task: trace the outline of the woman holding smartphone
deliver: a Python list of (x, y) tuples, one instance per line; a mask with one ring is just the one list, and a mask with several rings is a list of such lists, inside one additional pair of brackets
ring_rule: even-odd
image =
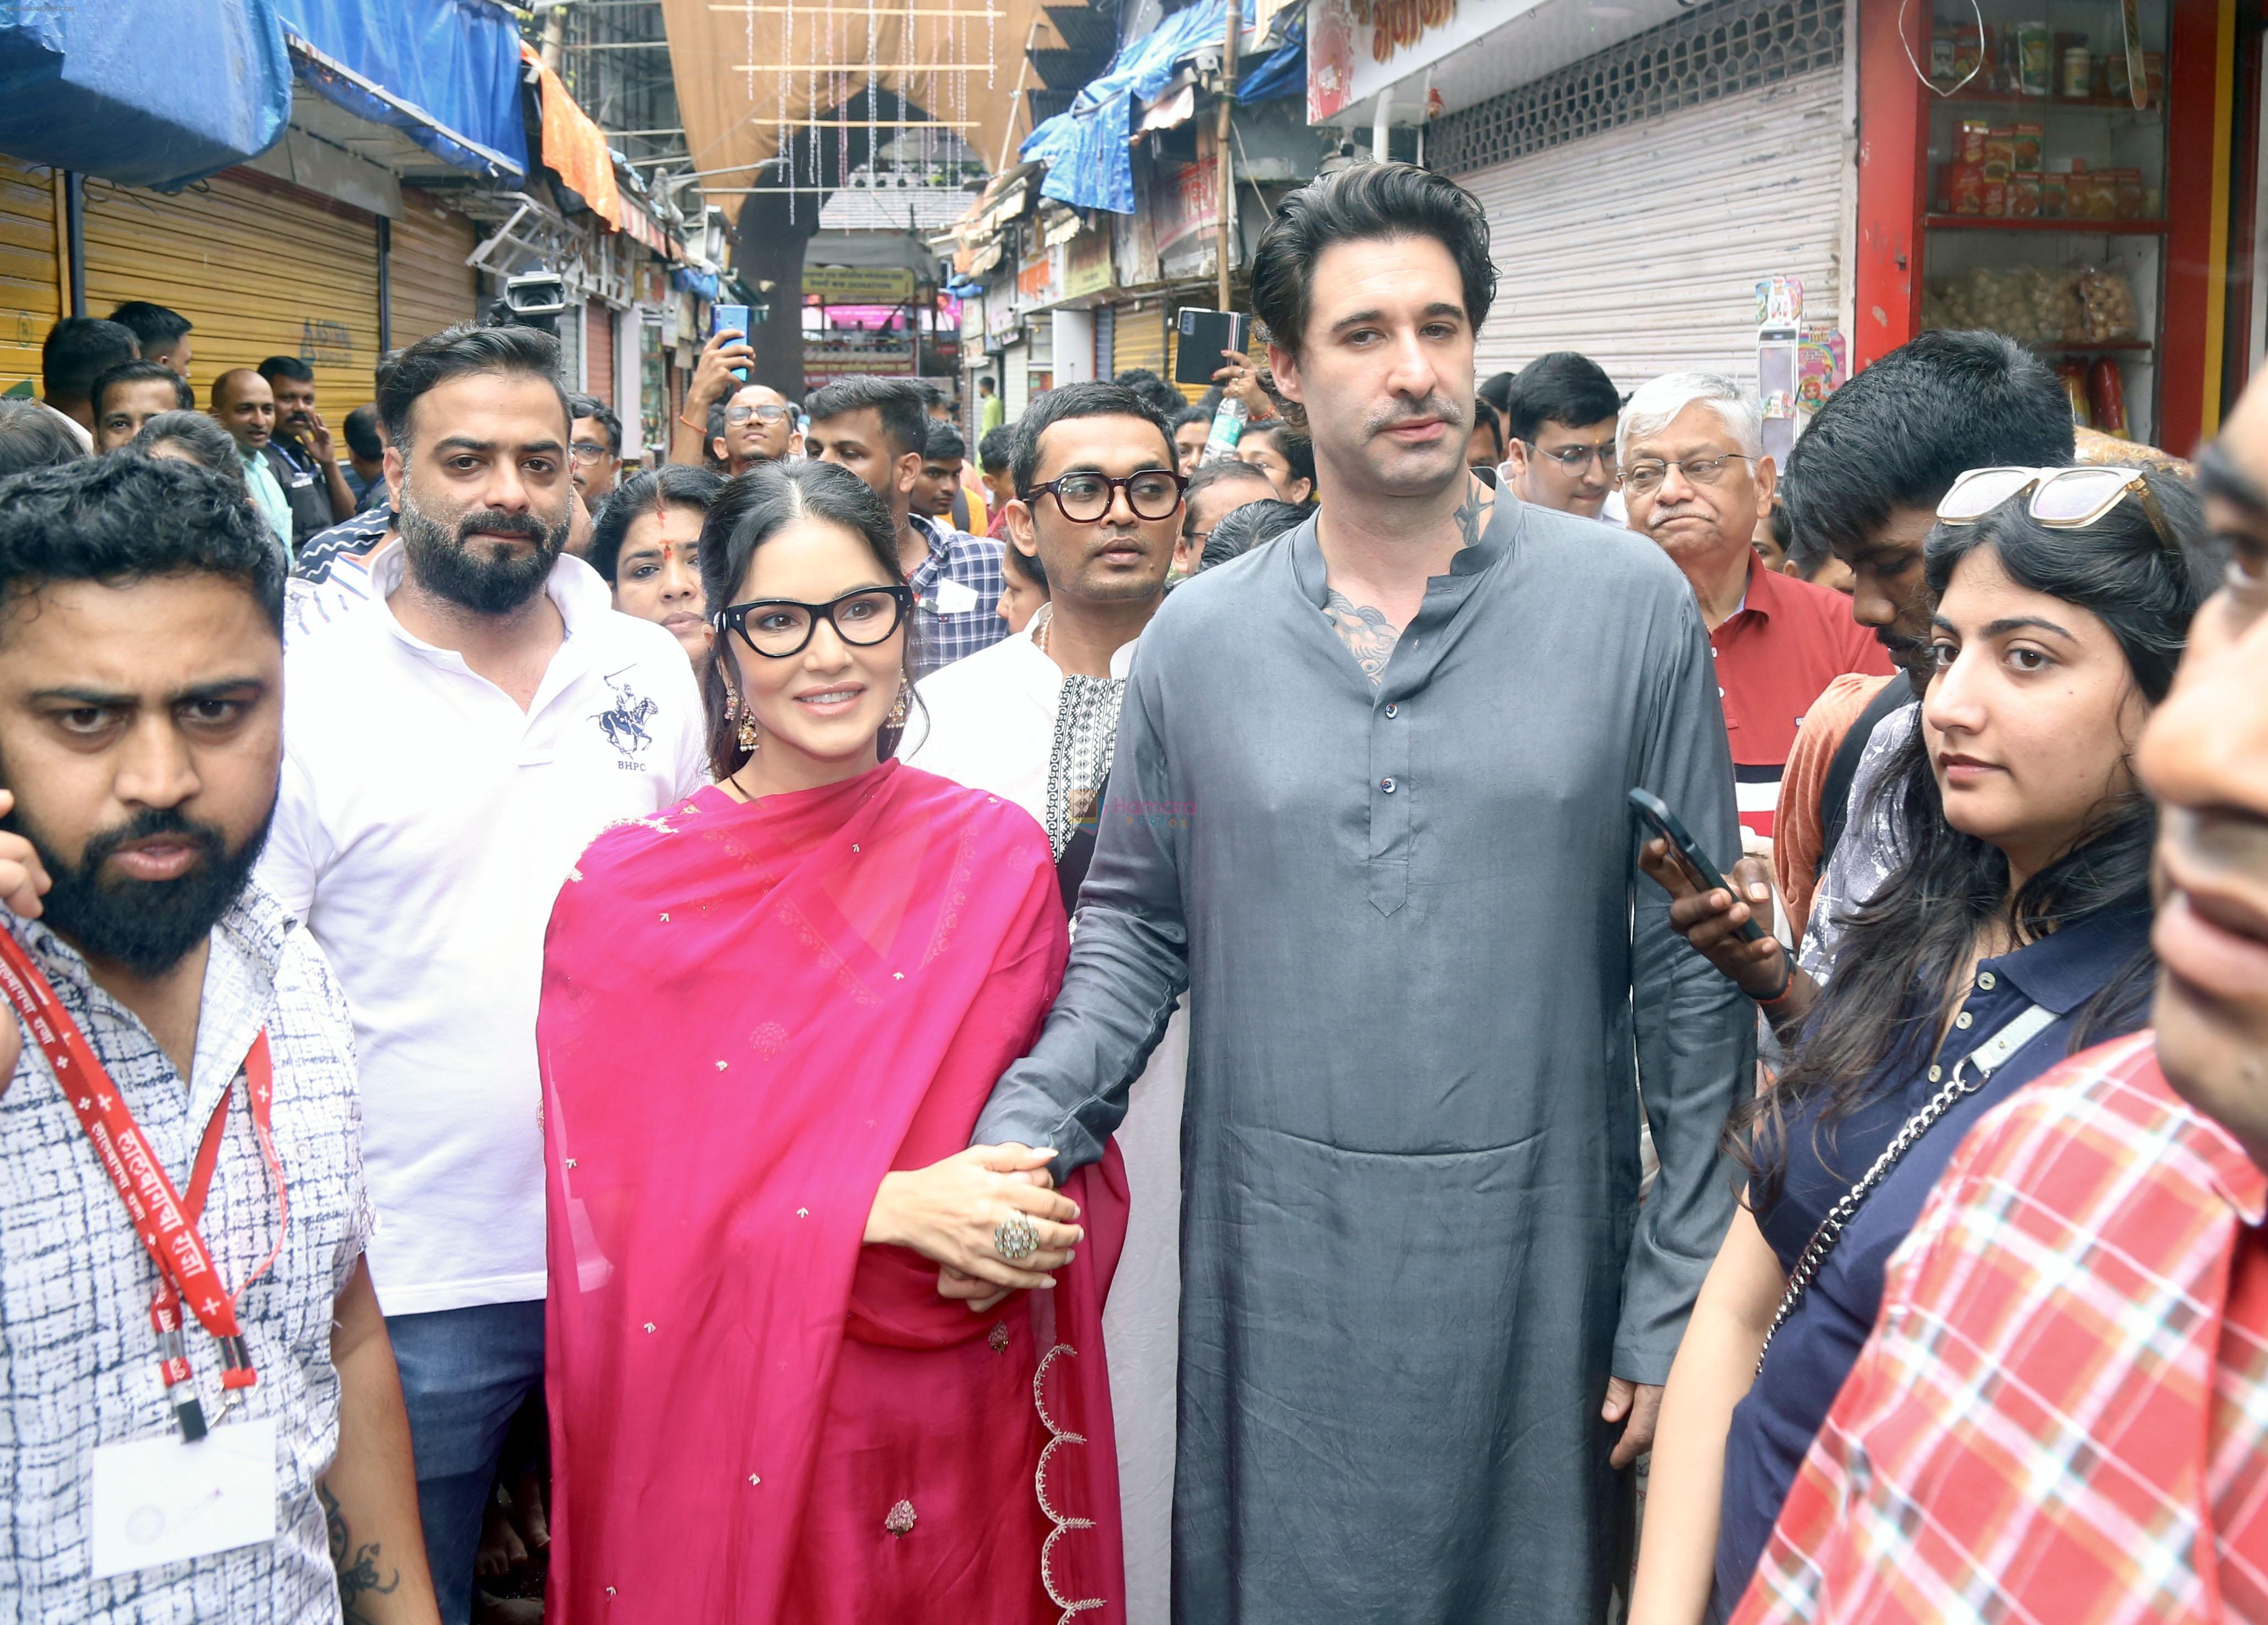
[[(2131, 771), (2132, 746), (2171, 680), (2191, 616), (2211, 585), (2190, 548), (2203, 532), (2196, 496), (2176, 479), (2130, 468), (1971, 470), (1946, 496), (1927, 551), (1937, 666), (1916, 735), (1883, 782), (1909, 864), (1853, 916), (1846, 945), (1782, 1076), (1733, 1129), (1749, 1188), (1697, 1299), (1665, 1393), (1631, 1621), (1636, 1625), (1689, 1625), (1726, 1616), (1747, 1584), (1789, 1485), (1878, 1315), (1884, 1268), (1962, 1136), (1991, 1107), (2074, 1050), (2139, 1027), (2154, 978), (2149, 869), (2156, 816)], [(1690, 939), (1748, 986), (1786, 983), (1786, 957), (1775, 944), (1734, 945), (1749, 911), (1722, 893), (1699, 896), (1657, 840), (1646, 851), (1647, 871), (1677, 895)]]

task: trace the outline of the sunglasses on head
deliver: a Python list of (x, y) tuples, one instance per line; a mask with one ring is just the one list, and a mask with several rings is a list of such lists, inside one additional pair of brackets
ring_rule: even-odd
[(2131, 493), (2139, 500), (2162, 547), (2179, 554), (2181, 546), (2141, 469), (2124, 466), (2083, 465), (2059, 468), (2000, 467), (1969, 470), (1959, 477), (1938, 505), (1935, 517), (1941, 523), (1956, 526), (1975, 524), (2005, 504), (2029, 492), (2028, 512), (2035, 521), (2048, 528), (2077, 529), (2097, 523)]

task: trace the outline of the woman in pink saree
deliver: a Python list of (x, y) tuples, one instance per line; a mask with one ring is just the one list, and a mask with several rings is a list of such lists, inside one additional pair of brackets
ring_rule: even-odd
[[(964, 1148), (992, 1082), (1035, 1036), (1066, 959), (1065, 926), (1045, 835), (1015, 807), (891, 761), (905, 709), (909, 612), (888, 513), (858, 481), (832, 466), (805, 464), (735, 480), (709, 514), (700, 551), (717, 635), (703, 676), (718, 785), (594, 842), (562, 891), (549, 927), (539, 1027), (550, 1205), (548, 1375), (555, 1475), (548, 1617), (555, 1623), (1123, 1621), (1115, 1465), (1099, 1320), (1123, 1217), (1123, 1189), (1107, 1164), (1061, 1193), (1045, 1188), (1045, 1149)], [(940, 1262), (1014, 1290), (978, 1313), (937, 1293)]]

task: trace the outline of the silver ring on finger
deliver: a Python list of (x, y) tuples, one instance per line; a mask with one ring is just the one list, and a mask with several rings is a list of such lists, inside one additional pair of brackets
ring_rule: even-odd
[(996, 1252), (1005, 1262), (1017, 1263), (1029, 1257), (1039, 1249), (1039, 1235), (1031, 1220), (1020, 1212), (998, 1224), (993, 1231), (993, 1240)]

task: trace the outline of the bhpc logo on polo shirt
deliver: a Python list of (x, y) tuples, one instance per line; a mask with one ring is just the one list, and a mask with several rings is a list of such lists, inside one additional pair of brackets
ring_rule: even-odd
[(644, 754), (652, 744), (652, 738), (645, 724), (659, 710), (656, 700), (637, 695), (622, 678), (628, 668), (603, 679), (614, 695), (614, 704), (593, 717), (600, 731), (622, 756), (616, 766), (627, 771), (645, 771)]

